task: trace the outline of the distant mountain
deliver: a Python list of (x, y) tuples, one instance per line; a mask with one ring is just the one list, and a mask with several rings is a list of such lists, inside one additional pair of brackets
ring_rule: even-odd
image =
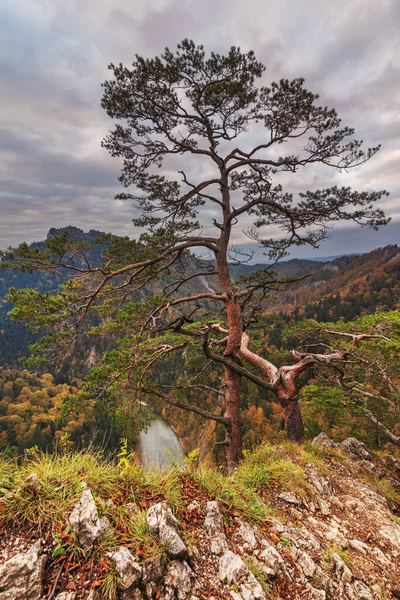
[(305, 281), (294, 284), (291, 288), (280, 294), (278, 302), (270, 309), (275, 312), (279, 311), (296, 314), (300, 317), (315, 318), (322, 321), (344, 319), (349, 320), (363, 313), (373, 313), (379, 310), (393, 310), (400, 307), (400, 248), (396, 245), (391, 245), (365, 254), (344, 256), (329, 262), (320, 264)]
[[(300, 277), (304, 279), (292, 285), (287, 291), (279, 293), (278, 301), (269, 301), (265, 306), (266, 310), (273, 312), (293, 312), (299, 316), (311, 316), (322, 319), (322, 315), (334, 319), (341, 317), (350, 319), (364, 311), (373, 312), (378, 309), (390, 310), (396, 307), (400, 297), (400, 250), (398, 246), (389, 246), (366, 254), (342, 256), (323, 263), (321, 258), (313, 259), (293, 259), (282, 262), (274, 268), (279, 277)], [(10, 287), (23, 288), (32, 288), (45, 292), (54, 292), (60, 283), (58, 279), (46, 273), (35, 272), (31, 273), (0, 269), (0, 365), (16, 365), (21, 357), (27, 354), (29, 345), (37, 338), (25, 325), (12, 323), (7, 314), (12, 307), (5, 299), (7, 291)], [(75, 227), (57, 228), (50, 229), (47, 239), (68, 231), (74, 240), (94, 242), (103, 232), (92, 230), (85, 232)], [(217, 289), (218, 285), (216, 277), (203, 276), (191, 280), (186, 289), (187, 293), (198, 293)], [(253, 265), (244, 264), (232, 267), (232, 274), (235, 279), (239, 277), (269, 267), (264, 263)], [(205, 262), (193, 256), (185, 260), (184, 268), (187, 274), (204, 269)], [(91, 258), (99, 265), (105, 244), (98, 244), (91, 251)], [(168, 280), (164, 279), (154, 286), (158, 294), (168, 284)], [(45, 241), (32, 243), (33, 247), (45, 247)], [(85, 362), (83, 355), (79, 358)]]

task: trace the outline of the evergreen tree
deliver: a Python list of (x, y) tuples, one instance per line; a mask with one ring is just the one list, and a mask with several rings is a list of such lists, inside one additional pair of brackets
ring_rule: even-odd
[[(7, 255), (15, 266), (27, 269), (38, 268), (71, 275), (71, 279), (58, 294), (11, 291), (9, 298), (18, 305), (13, 312), (15, 320), (27, 320), (36, 326), (49, 325), (54, 329), (41, 345), (56, 353), (55, 338), (67, 347), (76, 337), (89, 313), (96, 311), (103, 324), (95, 329), (97, 333), (113, 332), (122, 338), (117, 351), (110, 355), (92, 378), (93, 384), (109, 388), (118, 384), (137, 398), (150, 393), (171, 404), (213, 419), (224, 426), (228, 468), (234, 469), (241, 457), (240, 404), (243, 377), (275, 394), (284, 410), (289, 439), (302, 440), (304, 431), (298, 404), (295, 380), (310, 364), (310, 359), (295, 358), (295, 365), (278, 368), (263, 356), (250, 351), (251, 338), (246, 330), (257, 317), (257, 305), (270, 291), (282, 287), (269, 267), (233, 282), (231, 267), (252, 257), (233, 245), (235, 228), (247, 226), (247, 235), (264, 249), (272, 260), (280, 260), (291, 246), (309, 245), (316, 248), (334, 222), (345, 220), (375, 228), (388, 222), (381, 210), (373, 207), (387, 192), (356, 192), (345, 186), (302, 192), (296, 198), (282, 187), (282, 173), (293, 175), (308, 167), (320, 166), (346, 170), (363, 164), (378, 151), (378, 147), (363, 150), (361, 142), (353, 139), (354, 130), (342, 124), (335, 110), (318, 105), (318, 96), (305, 89), (304, 79), (274, 81), (269, 87), (256, 85), (265, 69), (252, 52), (244, 53), (233, 46), (226, 55), (206, 54), (204, 48), (184, 39), (175, 52), (166, 49), (162, 56), (149, 59), (137, 56), (132, 66), (109, 65), (114, 77), (104, 83), (103, 107), (118, 123), (102, 144), (113, 156), (124, 160), (120, 180), (126, 190), (117, 197), (132, 202), (139, 214), (133, 223), (145, 231), (137, 242), (110, 236), (102, 267), (88, 261), (83, 247), (66, 235), (49, 240), (47, 250), (31, 250), (25, 245)], [(182, 388), (205, 392), (202, 375), (214, 364), (223, 384), (209, 392), (215, 401), (215, 410), (202, 408), (201, 402), (189, 403), (190, 391), (182, 398)], [(182, 352), (181, 368), (188, 356), (197, 362), (199, 370), (194, 378), (180, 372), (166, 376), (159, 364)], [(211, 275), (217, 277), (218, 288), (185, 293), (190, 283)], [(205, 253), (213, 261), (188, 273), (189, 250)], [(136, 296), (152, 283), (152, 297)]]

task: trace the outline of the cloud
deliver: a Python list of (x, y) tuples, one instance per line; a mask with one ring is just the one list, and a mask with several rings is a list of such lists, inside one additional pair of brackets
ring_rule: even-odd
[[(388, 189), (392, 195), (383, 205), (395, 221), (382, 233), (359, 229), (337, 228), (319, 254), (335, 254), (334, 244), (346, 252), (367, 250), (399, 239), (400, 191), (399, 149), (400, 129), (400, 90), (398, 83), (400, 76), (400, 3), (396, 0), (339, 0), (329, 3), (312, 0), (301, 3), (288, 0), (277, 2), (227, 0), (108, 0), (100, 3), (95, 0), (63, 2), (59, 0), (4, 0), (0, 8), (0, 78), (2, 82), (0, 126), (2, 174), (0, 178), (0, 248), (26, 240), (43, 239), (51, 226), (75, 225), (134, 236), (138, 233), (132, 226), (133, 209), (128, 205), (112, 200), (118, 190), (119, 162), (109, 157), (99, 144), (112, 124), (100, 106), (101, 82), (109, 76), (107, 66), (110, 62), (131, 64), (135, 54), (153, 56), (187, 36), (215, 51), (224, 52), (233, 44), (245, 50), (253, 49), (267, 67), (263, 83), (282, 77), (305, 76), (308, 88), (321, 94), (321, 103), (337, 107), (345, 123), (355, 126), (358, 134), (372, 146), (382, 141), (381, 152), (364, 167), (342, 174), (326, 169), (308, 169), (284, 181), (293, 192), (336, 184), (353, 186), (357, 189)], [(193, 177), (201, 177), (206, 171), (201, 162), (194, 162), (192, 168)], [(248, 243), (242, 232), (246, 222), (235, 231), (235, 242)], [(251, 142), (257, 139), (259, 131), (249, 133)], [(212, 210), (202, 215), (212, 219)]]

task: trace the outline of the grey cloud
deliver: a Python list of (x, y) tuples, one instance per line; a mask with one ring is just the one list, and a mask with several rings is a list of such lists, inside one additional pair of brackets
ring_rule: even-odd
[[(184, 37), (191, 37), (208, 48), (223, 52), (231, 45), (240, 45), (243, 50), (253, 49), (267, 67), (263, 83), (282, 77), (306, 76), (308, 89), (321, 94), (321, 103), (337, 107), (346, 124), (355, 125), (357, 135), (371, 145), (382, 142), (384, 148), (371, 162), (358, 170), (340, 174), (327, 169), (301, 171), (285, 181), (293, 192), (333, 185), (351, 185), (359, 189), (389, 189), (392, 197), (384, 203), (389, 214), (400, 215), (400, 178), (398, 166), (400, 129), (399, 106), (400, 34), (397, 29), (400, 18), (400, 3), (396, 0), (339, 0), (329, 3), (313, 0), (303, 3), (286, 0), (276, 3), (253, 0), (244, 3), (238, 0), (156, 0), (116, 0), (100, 3), (96, 0), (62, 2), (58, 0), (22, 0), (17, 3), (7, 2), (0, 9), (0, 70), (2, 105), (0, 159), (4, 167), (0, 182), (0, 247), (26, 240), (43, 239), (49, 227), (70, 224), (135, 236), (138, 232), (132, 226), (133, 209), (127, 204), (116, 203), (112, 198), (118, 190), (119, 165), (100, 148), (100, 141), (112, 124), (100, 108), (101, 82), (109, 76), (106, 66), (110, 62), (132, 63), (135, 53), (150, 56), (160, 53), (167, 44), (172, 48)], [(346, 251), (362, 251), (400, 239), (397, 221), (376, 235), (367, 230), (336, 229), (318, 254), (336, 254), (329, 245), (346, 245)], [(193, 177), (198, 178), (206, 173), (204, 165), (196, 161), (191, 165)], [(234, 241), (248, 243), (239, 227)], [(259, 140), (260, 131), (251, 131), (249, 141)], [(172, 163), (165, 167), (172, 174)]]

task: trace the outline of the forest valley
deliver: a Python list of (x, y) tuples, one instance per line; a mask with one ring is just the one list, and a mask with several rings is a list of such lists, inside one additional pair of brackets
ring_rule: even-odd
[[(15, 323), (27, 323), (33, 331), (44, 335), (32, 345), (32, 365), (58, 364), (67, 356), (71, 366), (81, 350), (82, 339), (97, 338), (100, 360), (95, 349), (83, 360), (90, 369), (78, 391), (60, 406), (58, 384), (50, 380), (45, 395), (39, 378), (31, 390), (40, 398), (35, 427), (23, 425), (32, 402), (28, 375), (3, 372), (4, 386), (13, 393), (3, 397), (2, 406), (6, 445), (37, 443), (41, 429), (85, 439), (83, 417), (91, 403), (106, 416), (99, 429), (140, 424), (140, 402), (163, 408), (171, 420), (184, 421), (178, 429), (185, 439), (188, 427), (198, 430), (198, 418), (207, 420), (205, 440), (213, 440), (213, 454), (222, 447), (228, 471), (233, 473), (243, 457), (244, 444), (253, 444), (283, 427), (290, 441), (301, 443), (311, 430), (325, 429), (340, 437), (347, 428), (360, 428), (360, 436), (399, 445), (398, 299), (398, 247), (386, 248), (379, 273), (385, 284), (371, 271), (357, 281), (320, 277), (307, 284), (298, 262), (289, 273), (282, 262), (296, 245), (317, 248), (337, 221), (377, 229), (390, 222), (380, 207), (387, 191), (356, 191), (344, 185), (296, 193), (296, 173), (318, 169), (346, 172), (373, 159), (380, 147), (364, 148), (351, 127), (344, 126), (335, 110), (319, 104), (317, 95), (306, 89), (302, 78), (256, 87), (265, 70), (252, 51), (245, 53), (233, 46), (226, 55), (215, 54), (187, 39), (152, 59), (137, 56), (131, 67), (111, 64), (112, 78), (103, 84), (102, 106), (116, 124), (101, 144), (112, 156), (122, 160), (120, 181), (125, 190), (116, 197), (135, 206), (134, 226), (143, 232), (138, 239), (90, 232), (87, 240), (68, 230), (50, 235), (45, 244), (22, 245), (2, 253), (1, 267), (7, 272), (38, 274), (39, 289), (11, 287), (5, 299), (14, 305), (10, 314)], [(268, 263), (249, 268), (254, 252), (234, 244), (239, 232), (264, 251)], [(273, 306), (272, 299), (281, 295), (287, 306)], [(340, 271), (343, 260), (330, 266), (333, 275)], [(54, 277), (61, 277), (62, 284), (54, 289)]]
[[(346, 363), (341, 365), (342, 360), (329, 365), (324, 361), (308, 365), (296, 382), (306, 439), (311, 439), (322, 431), (338, 442), (350, 436), (356, 437), (372, 448), (397, 445), (400, 434), (399, 378), (398, 371), (399, 347), (400, 256), (398, 247), (392, 246), (359, 256), (347, 256), (327, 262), (304, 260), (285, 261), (275, 268), (281, 277), (300, 278), (286, 286), (285, 290), (264, 299), (257, 327), (250, 326), (252, 344), (259, 355), (267, 355), (278, 369), (285, 366), (307, 338), (318, 338), (318, 348), (329, 347), (330, 354), (347, 348), (349, 355)], [(108, 452), (119, 449), (121, 438), (127, 438), (130, 447), (136, 447), (140, 430), (147, 424), (138, 404), (132, 403), (128, 392), (121, 394), (110, 391), (99, 396), (93, 393), (93, 381), (97, 380), (102, 355), (107, 362), (116, 358), (112, 335), (105, 333), (100, 337), (87, 333), (75, 342), (69, 353), (54, 363), (37, 364), (35, 355), (22, 363), (20, 357), (29, 354), (28, 346), (40, 340), (39, 334), (30, 332), (24, 325), (12, 322), (7, 314), (12, 305), (6, 302), (1, 313), (2, 364), (0, 368), (0, 450), (7, 456), (19, 455), (25, 451), (47, 451), (92, 448)], [(241, 402), (241, 432), (244, 451), (251, 450), (265, 441), (280, 441), (286, 437), (284, 412), (275, 394), (249, 380), (243, 387)], [(200, 462), (207, 464), (224, 464), (223, 427), (216, 421), (183, 410), (153, 395), (145, 399), (173, 425), (188, 453), (199, 447)], [(223, 388), (219, 371), (209, 369), (203, 383), (190, 385), (198, 370), (197, 357), (190, 355), (174, 357), (170, 354), (168, 364), (153, 363), (153, 377), (164, 391), (176, 383), (175, 372), (180, 374), (180, 401), (193, 402), (200, 410), (222, 414), (221, 399)], [(0, 272), (3, 295), (12, 286), (19, 289), (33, 287), (55, 293), (60, 281), (53, 275), (23, 272), (4, 269)], [(49, 238), (66, 234), (89, 245), (92, 260), (101, 260), (94, 239), (102, 239), (100, 232), (85, 233), (75, 228), (49, 231)], [(192, 273), (197, 268), (198, 260), (192, 255), (185, 268)], [(234, 274), (238, 277), (257, 268), (247, 265)], [(146, 289), (146, 294), (161, 292), (154, 284)], [(364, 340), (352, 337), (354, 333), (367, 332)], [(216, 287), (215, 279), (211, 275), (207, 281), (209, 287)], [(192, 292), (200, 293), (206, 288), (192, 287)], [(245, 336), (242, 350), (247, 351)], [(171, 284), (174, 278), (172, 273), (167, 284)], [(340, 367), (347, 369), (344, 378)]]

